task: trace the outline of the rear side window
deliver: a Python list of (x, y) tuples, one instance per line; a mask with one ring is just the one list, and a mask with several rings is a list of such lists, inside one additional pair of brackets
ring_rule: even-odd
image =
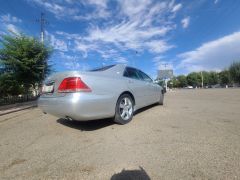
[(124, 76), (130, 78), (140, 80), (142, 79), (140, 78), (136, 69), (128, 67), (127, 66), (124, 72)]

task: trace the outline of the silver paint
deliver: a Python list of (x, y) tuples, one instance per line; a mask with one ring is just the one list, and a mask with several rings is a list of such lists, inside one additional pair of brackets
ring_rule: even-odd
[[(132, 111), (136, 111), (138, 109), (148, 105), (153, 104), (159, 101), (162, 95), (162, 87), (152, 82), (150, 82), (128, 78), (123, 76), (126, 65), (119, 64), (105, 71), (87, 72), (72, 71), (57, 73), (47, 78), (45, 82), (46, 83), (54, 81), (54, 93), (44, 94), (40, 97), (38, 101), (38, 105), (42, 111), (51, 114), (60, 118), (70, 118), (76, 120), (82, 121), (98, 119), (105, 118), (114, 117), (116, 105), (117, 101), (121, 94), (126, 92), (131, 94), (134, 98), (134, 106)], [(91, 88), (92, 92), (59, 93), (57, 91), (58, 87), (62, 81), (65, 77), (80, 77), (87, 86)], [(128, 104), (128, 107), (125, 107), (124, 113), (131, 113), (131, 108)]]

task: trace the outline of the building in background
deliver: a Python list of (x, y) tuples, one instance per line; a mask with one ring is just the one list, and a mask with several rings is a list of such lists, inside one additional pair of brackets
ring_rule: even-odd
[(157, 75), (158, 73), (157, 79), (162, 80), (168, 79), (172, 79), (173, 77), (173, 70), (171, 69), (166, 69), (162, 70), (158, 70), (158, 71)]
[(157, 71), (157, 77), (156, 81), (161, 85), (167, 89), (168, 89), (167, 84), (167, 82), (173, 78), (174, 77), (173, 73), (173, 69), (161, 69)]

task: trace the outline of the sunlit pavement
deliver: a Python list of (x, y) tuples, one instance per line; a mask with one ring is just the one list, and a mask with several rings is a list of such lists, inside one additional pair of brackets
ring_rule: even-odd
[(152, 179), (240, 179), (240, 89), (215, 89), (199, 90), (177, 90), (167, 93), (164, 106), (153, 106), (143, 109), (135, 115), (133, 121), (126, 125), (116, 125), (109, 119), (86, 122), (73, 122), (57, 118), (53, 116), (44, 114), (37, 108), (29, 109), (5, 115), (0, 117), (0, 179), (117, 179), (121, 178)]

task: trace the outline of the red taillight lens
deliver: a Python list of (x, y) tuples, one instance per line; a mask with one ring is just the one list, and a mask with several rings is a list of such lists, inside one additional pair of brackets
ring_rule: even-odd
[(80, 92), (82, 91), (87, 92), (91, 92), (91, 89), (78, 77), (67, 77), (69, 78), (65, 78), (61, 83), (58, 88), (58, 92)]

